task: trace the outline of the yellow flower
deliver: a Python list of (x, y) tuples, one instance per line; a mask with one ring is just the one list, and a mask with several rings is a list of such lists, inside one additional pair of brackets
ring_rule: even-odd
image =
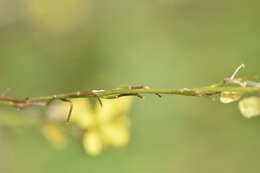
[[(129, 141), (129, 122), (128, 118), (126, 114), (127, 113), (131, 103), (130, 97), (124, 97), (116, 99), (103, 99), (103, 108), (97, 103), (93, 109), (91, 105), (87, 99), (76, 99), (72, 100), (74, 108), (71, 117), (71, 121), (77, 125), (85, 131), (83, 135), (83, 142), (84, 148), (87, 153), (91, 155), (97, 155), (101, 153), (105, 148), (109, 147), (122, 147), (126, 145)], [(58, 109), (62, 111), (65, 120), (68, 108), (64, 103), (63, 106)], [(57, 113), (59, 111), (53, 111)]]
[(61, 128), (58, 126), (54, 124), (48, 123), (46, 124), (44, 124), (42, 130), (43, 134), (47, 139), (47, 140), (51, 142), (55, 148), (59, 149), (63, 149), (66, 146), (67, 142), (67, 137), (66, 137), (64, 132), (63, 132), (62, 128)]

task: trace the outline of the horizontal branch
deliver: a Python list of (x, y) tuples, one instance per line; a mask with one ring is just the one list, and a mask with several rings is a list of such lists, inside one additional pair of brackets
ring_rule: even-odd
[(61, 100), (67, 99), (82, 98), (96, 97), (102, 99), (115, 99), (124, 96), (139, 96), (144, 94), (161, 95), (165, 94), (166, 95), (172, 95), (195, 96), (213, 96), (225, 91), (234, 92), (240, 92), (244, 94), (260, 94), (260, 87), (206, 87), (190, 89), (152, 89), (148, 87), (144, 86), (130, 86), (125, 88), (120, 88), (109, 90), (102, 90), (82, 91), (53, 95), (38, 97), (23, 98), (7, 97), (0, 97), (0, 104), (17, 107), (17, 108), (22, 109), (31, 106), (47, 106), (51, 102), (56, 99)]
[(101, 105), (102, 107), (102, 103), (101, 99), (115, 99), (121, 97), (132, 96), (136, 96), (142, 99), (144, 94), (150, 94), (160, 96), (164, 94), (171, 95), (196, 96), (203, 97), (207, 97), (217, 95), (223, 92), (228, 92), (244, 94), (256, 94), (256, 95), (260, 94), (260, 84), (256, 82), (247, 80), (248, 78), (236, 78), (236, 74), (238, 73), (240, 69), (245, 67), (242, 63), (234, 72), (230, 77), (225, 78), (222, 82), (205, 87), (189, 89), (185, 88), (181, 89), (153, 89), (147, 86), (130, 86), (124, 87), (108, 90), (100, 90), (82, 91), (67, 93), (36, 97), (20, 98), (12, 97), (8, 97), (3, 94), (0, 98), (0, 104), (4, 105), (11, 106), (21, 109), (32, 106), (48, 106), (51, 102), (55, 100), (59, 100), (69, 102), (71, 106), (70, 111), (71, 112), (73, 106), (70, 99), (79, 98), (83, 98), (96, 97)]

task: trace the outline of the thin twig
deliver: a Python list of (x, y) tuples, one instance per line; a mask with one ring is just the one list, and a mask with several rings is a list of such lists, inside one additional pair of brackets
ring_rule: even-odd
[[(46, 96), (23, 98), (10, 97), (4, 96), (0, 96), (0, 104), (8, 106), (12, 106), (21, 109), (32, 106), (48, 106), (52, 101), (57, 99), (71, 103), (70, 99), (79, 98), (83, 98), (96, 97), (102, 107), (102, 103), (101, 99), (116, 99), (120, 97), (132, 96), (136, 96), (142, 99), (144, 94), (152, 94), (161, 97), (161, 95), (173, 95), (192, 96), (207, 97), (217, 95), (225, 91), (236, 92), (240, 92), (244, 94), (260, 94), (260, 88), (258, 83), (253, 83), (252, 80), (250, 84), (255, 84), (250, 86), (230, 86), (225, 84), (233, 83), (243, 78), (235, 78), (239, 70), (245, 66), (242, 64), (235, 70), (231, 77), (224, 79), (224, 82), (220, 82), (216, 84), (205, 87), (189, 89), (185, 88), (181, 89), (153, 89), (147, 86), (132, 86), (124, 87), (108, 90), (102, 90), (80, 91)], [(72, 110), (72, 104), (70, 107), (68, 119), (70, 118), (70, 114)], [(238, 81), (242, 82), (241, 83), (246, 81), (240, 80)]]
[[(242, 92), (246, 94), (260, 94), (260, 88), (258, 87), (201, 87), (203, 88), (185, 89), (134, 89), (136, 90), (128, 89), (104, 90), (97, 95), (91, 91), (80, 92), (80, 94), (72, 93), (65, 93), (56, 95), (55, 94), (55, 99), (67, 99), (82, 98), (97, 97), (102, 99), (106, 99), (107, 97), (116, 98), (124, 96), (139, 96), (145, 94), (168, 95), (172, 95), (195, 96), (201, 96), (216, 95), (224, 91), (229, 91)], [(46, 106), (53, 100), (54, 96), (54, 95), (49, 95), (51, 96), (35, 97), (27, 98), (5, 97), (0, 97), (0, 104), (6, 105), (9, 106), (16, 106), (24, 108), (30, 106)], [(116, 96), (118, 97), (113, 97)]]

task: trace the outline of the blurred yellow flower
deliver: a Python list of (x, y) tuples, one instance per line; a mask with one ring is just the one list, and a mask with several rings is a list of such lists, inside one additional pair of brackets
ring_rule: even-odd
[(54, 124), (50, 123), (46, 123), (45, 125), (44, 123), (42, 130), (43, 134), (47, 139), (48, 141), (52, 143), (54, 147), (58, 149), (62, 149), (66, 146), (67, 142), (67, 138), (62, 128)]
[[(87, 153), (91, 155), (97, 155), (101, 153), (104, 149), (110, 146), (113, 147), (122, 147), (126, 145), (129, 141), (129, 122), (128, 118), (126, 114), (128, 112), (131, 102), (131, 97), (124, 97), (116, 99), (106, 99), (102, 100), (103, 104), (103, 108), (97, 103), (93, 109), (90, 103), (87, 99), (76, 99), (72, 100), (74, 108), (71, 117), (71, 121), (77, 125), (84, 130), (83, 138), (83, 142), (84, 148)], [(65, 104), (63, 104), (52, 110), (52, 114), (54, 113), (57, 115), (63, 115), (63, 119), (66, 120), (66, 111), (68, 111), (68, 106)]]

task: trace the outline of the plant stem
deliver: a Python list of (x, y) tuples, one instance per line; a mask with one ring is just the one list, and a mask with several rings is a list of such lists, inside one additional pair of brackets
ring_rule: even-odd
[[(174, 95), (193, 96), (202, 96), (207, 97), (217, 95), (223, 92), (238, 92), (244, 94), (260, 94), (260, 84), (253, 81), (245, 81), (241, 78), (235, 78), (240, 69), (246, 66), (242, 64), (237, 67), (231, 77), (226, 78), (221, 82), (205, 87), (190, 89), (185, 88), (183, 89), (152, 89), (147, 86), (131, 86), (118, 88), (110, 90), (102, 90), (82, 91), (52, 95), (48, 96), (32, 97), (25, 98), (7, 97), (3, 93), (0, 97), (0, 104), (4, 105), (11, 106), (21, 109), (32, 106), (45, 106), (49, 105), (52, 101), (57, 99), (63, 101), (70, 103), (70, 110), (69, 117), (73, 107), (73, 105), (70, 99), (79, 98), (83, 98), (96, 97), (102, 107), (102, 103), (101, 99), (115, 99), (120, 97), (131, 96), (136, 96), (140, 98), (143, 98), (142, 94), (153, 94), (161, 97), (162, 94)], [(240, 87), (231, 87), (227, 84), (234, 84)], [(248, 86), (253, 85), (253, 88)]]
[(0, 104), (17, 107), (17, 108), (21, 109), (32, 106), (46, 106), (52, 101), (56, 99), (62, 100), (66, 99), (83, 98), (96, 97), (100, 99), (115, 99), (124, 96), (140, 96), (143, 94), (150, 94), (161, 95), (165, 94), (170, 95), (196, 96), (210, 96), (217, 95), (224, 91), (235, 92), (240, 92), (244, 94), (260, 94), (260, 87), (224, 87), (222, 86), (218, 87), (217, 85), (213, 85), (209, 87), (196, 88), (192, 89), (152, 89), (148, 87), (142, 86), (131, 86), (124, 88), (120, 88), (109, 90), (102, 90), (82, 91), (53, 95), (37, 97), (24, 98), (8, 97), (0, 97)]

